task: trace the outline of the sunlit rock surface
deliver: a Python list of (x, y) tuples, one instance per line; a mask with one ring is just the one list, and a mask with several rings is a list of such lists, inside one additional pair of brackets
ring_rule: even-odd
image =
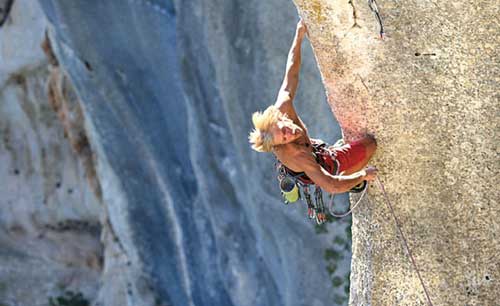
[[(375, 163), (380, 169), (380, 175), (408, 240), (434, 305), (497, 305), (500, 286), (499, 200), (498, 123), (499, 28), (497, 3), (486, 1), (462, 2), (403, 1), (378, 1), (378, 8), (386, 30), (386, 40), (379, 39), (379, 23), (365, 1), (293, 0), (308, 24), (311, 43), (318, 61), (330, 103), (346, 135), (351, 138), (366, 131), (374, 132), (380, 144)], [(353, 255), (351, 281), (351, 305), (422, 305), (427, 303), (421, 285), (404, 249), (390, 212), (378, 188), (371, 188), (369, 205), (363, 205), (355, 215), (353, 223)]]
[[(102, 214), (104, 257), (99, 291), (93, 300), (99, 305), (331, 305), (335, 299), (342, 303), (344, 286), (333, 287), (324, 256), (336, 234), (344, 235), (347, 223), (339, 223), (327, 234), (316, 235), (314, 226), (305, 216), (305, 206), (285, 207), (281, 204), (271, 156), (251, 151), (247, 142), (251, 113), (273, 103), (283, 75), (288, 50), (298, 17), (293, 4), (287, 1), (263, 1), (251, 4), (245, 1), (143, 1), (137, 0), (80, 2), (41, 0), (41, 5), (51, 25), (48, 36), (59, 64), (70, 77), (83, 110), (86, 134), (96, 160), (95, 164), (104, 207)], [(312, 135), (333, 142), (341, 136), (329, 109), (311, 50), (306, 45), (297, 106)], [(335, 258), (339, 280), (348, 273), (344, 263), (350, 261), (345, 254)]]
[[(100, 241), (102, 208), (85, 178), (86, 167), (79, 161), (65, 137), (65, 133), (49, 101), (47, 91), (47, 81), (52, 70), (40, 46), (47, 23), (37, 2), (26, 0), (18, 0), (12, 7), (9, 15), (0, 30), (0, 304), (5, 306), (18, 305), (47, 305), (50, 296), (56, 297), (68, 290), (77, 291), (88, 297), (97, 295), (102, 267), (103, 248)], [(68, 101), (78, 105), (78, 101)], [(66, 112), (70, 117), (73, 112)], [(82, 118), (74, 120), (81, 122)]]

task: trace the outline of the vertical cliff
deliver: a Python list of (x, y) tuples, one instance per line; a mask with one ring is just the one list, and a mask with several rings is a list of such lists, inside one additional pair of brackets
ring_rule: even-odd
[[(489, 1), (459, 2), (408, 1), (402, 2), (378, 1), (378, 8), (386, 33), (384, 41), (379, 38), (380, 25), (366, 1), (294, 0), (309, 29), (309, 35), (327, 92), (329, 102), (346, 136), (351, 138), (366, 131), (375, 132), (379, 142), (379, 149), (374, 162), (380, 169), (380, 176), (392, 201), (431, 297), (435, 305), (496, 305), (500, 274), (499, 242), (498, 235), (500, 211), (497, 204), (499, 199), (498, 126), (498, 59), (499, 28), (497, 20), (498, 5)], [(371, 187), (369, 205), (363, 205), (354, 215), (351, 305), (421, 305), (427, 303), (422, 288), (399, 237), (390, 213), (379, 190)]]
[[(56, 297), (68, 290), (80, 292), (86, 297), (97, 295), (102, 267), (103, 247), (100, 240), (101, 228), (100, 216), (103, 210), (98, 198), (86, 180), (86, 173), (92, 176), (90, 147), (84, 143), (85, 135), (79, 127), (84, 125), (76, 95), (67, 84), (67, 78), (53, 65), (48, 62), (41, 47), (47, 22), (38, 3), (27, 0), (17, 0), (12, 6), (0, 30), (0, 304), (5, 306), (18, 305), (47, 305), (50, 296)], [(60, 114), (66, 117), (71, 124), (63, 127), (53, 109), (54, 103), (65, 99), (66, 104), (61, 106)], [(49, 99), (47, 81), (52, 74), (51, 88), (55, 99)], [(68, 142), (68, 138), (78, 140), (79, 153), (75, 155), (76, 146)], [(81, 163), (77, 155), (86, 156), (87, 162)], [(1, 1), (0, 7), (4, 7), (5, 1)]]
[[(317, 235), (313, 224), (305, 218), (305, 206), (283, 208), (274, 175), (271, 157), (252, 152), (247, 142), (251, 113), (273, 103), (283, 75), (286, 57), (298, 15), (290, 1), (271, 1), (251, 3), (244, 1), (159, 1), (149, 0), (72, 2), (55, 0), (40, 0), (50, 25), (48, 34), (56, 58), (74, 86), (85, 117), (85, 130), (96, 159), (96, 172), (102, 193), (104, 261), (96, 303), (104, 305), (328, 305), (344, 291), (344, 287), (332, 289), (332, 281), (324, 259), (325, 250), (334, 238), (333, 233)], [(341, 136), (325, 99), (323, 87), (310, 49), (306, 47), (297, 105), (312, 134), (331, 142)], [(337, 258), (339, 277), (348, 272), (339, 263), (349, 258)], [(336, 231), (344, 233), (347, 224), (338, 224)]]

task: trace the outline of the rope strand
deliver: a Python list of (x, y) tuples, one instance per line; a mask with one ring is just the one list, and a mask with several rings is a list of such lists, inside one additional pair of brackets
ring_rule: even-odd
[(384, 186), (377, 176), (376, 180), (385, 198), (386, 202), (389, 207), (403, 241), (412, 263), (420, 280), (421, 283), (429, 305), (433, 306), (430, 296), (418, 269), (414, 258), (410, 249), (407, 241), (405, 236), (404, 235), (398, 220), (396, 216), (393, 208), (391, 204), (388, 196), (385, 190)]
[(334, 194), (331, 194), (331, 196), (328, 207), (328, 210), (331, 215), (338, 218), (343, 218), (347, 216), (353, 212), (353, 211), (363, 198), (368, 188), (368, 185), (370, 184), (367, 183), (364, 188), (360, 197), (356, 203), (356, 204), (353, 205), (352, 208), (345, 213), (340, 215), (333, 212), (332, 207), (334, 202), (333, 201), (333, 200), (335, 196)]
[(374, 14), (379, 24), (380, 28), (380, 32), (379, 32), (381, 40), (382, 38), (383, 40), (385, 32), (383, 24), (382, 19), (380, 15), (376, 1), (377, 0), (368, 0), (368, 5), (371, 10)]

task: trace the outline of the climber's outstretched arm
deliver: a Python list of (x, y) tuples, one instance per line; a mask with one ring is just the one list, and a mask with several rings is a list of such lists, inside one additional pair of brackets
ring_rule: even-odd
[(285, 113), (294, 121), (298, 120), (298, 117), (293, 106), (293, 100), (297, 91), (301, 61), (301, 43), (307, 31), (304, 21), (300, 20), (297, 25), (295, 36), (287, 58), (287, 64), (284, 78), (275, 105), (279, 108), (281, 112)]

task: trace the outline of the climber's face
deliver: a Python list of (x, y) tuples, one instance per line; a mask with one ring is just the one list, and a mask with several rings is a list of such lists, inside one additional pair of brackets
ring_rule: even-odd
[(273, 136), (273, 145), (277, 145), (289, 143), (299, 138), (303, 131), (298, 125), (294, 124), (292, 120), (284, 116), (275, 123), (271, 129), (271, 132)]

